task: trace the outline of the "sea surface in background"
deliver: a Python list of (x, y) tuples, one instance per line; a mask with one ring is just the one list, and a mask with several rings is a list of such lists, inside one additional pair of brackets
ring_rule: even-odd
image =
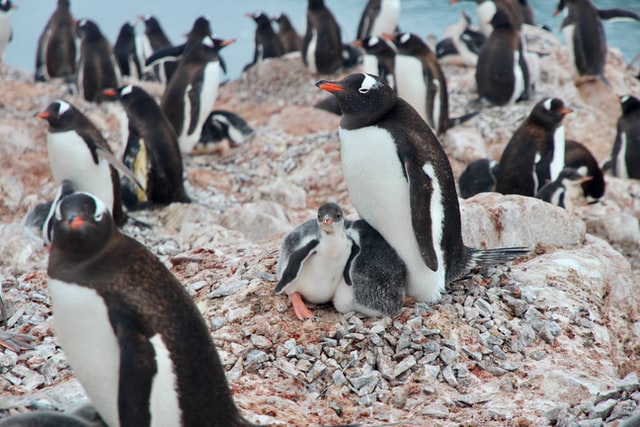
[[(247, 13), (263, 11), (274, 16), (282, 12), (287, 13), (297, 31), (302, 32), (305, 25), (306, 0), (238, 0), (234, 1), (186, 0), (175, 1), (121, 0), (100, 1), (90, 0), (71, 0), (72, 14), (78, 19), (85, 18), (94, 20), (113, 44), (123, 22), (134, 20), (139, 15), (155, 15), (172, 42), (178, 44), (184, 41), (184, 34), (189, 31), (194, 20), (201, 14), (210, 18), (214, 32), (219, 38), (236, 38), (236, 43), (224, 49), (222, 53), (228, 68), (228, 78), (235, 79), (239, 76), (243, 67), (252, 60), (255, 24), (252, 19), (246, 17)], [(16, 0), (17, 9), (12, 12), (13, 39), (4, 56), (5, 63), (13, 67), (33, 72), (38, 38), (56, 5), (56, 0)], [(475, 21), (475, 2), (462, 1), (450, 6), (448, 0), (403, 0), (399, 24), (402, 30), (415, 33), (424, 38), (430, 33), (441, 39), (446, 28), (458, 21), (462, 10), (466, 10)], [(640, 22), (604, 23), (609, 45), (619, 48), (627, 61), (631, 61), (640, 51)], [(361, 14), (367, 0), (325, 0), (341, 26), (343, 41), (348, 42), (354, 39)], [(530, 0), (538, 24), (545, 24), (558, 34), (562, 16), (552, 17), (557, 2), (553, 0)], [(640, 0), (593, 0), (598, 8), (626, 8), (640, 13)], [(142, 24), (138, 30), (143, 31)]]

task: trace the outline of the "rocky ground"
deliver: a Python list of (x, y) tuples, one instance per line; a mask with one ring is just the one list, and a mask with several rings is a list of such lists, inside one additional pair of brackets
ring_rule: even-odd
[[(374, 318), (338, 313), (330, 305), (313, 308), (316, 319), (298, 322), (286, 297), (273, 295), (275, 266), (280, 240), (293, 226), (314, 216), (317, 208), (326, 201), (339, 202), (350, 217), (356, 217), (341, 174), (337, 128), (340, 119), (310, 106), (325, 97), (296, 56), (267, 62), (222, 87), (216, 107), (241, 114), (257, 130), (251, 142), (221, 153), (185, 157), (188, 191), (196, 203), (134, 213), (135, 218), (153, 225), (149, 230), (126, 224), (124, 231), (142, 241), (168, 265), (197, 301), (222, 357), (235, 400), (247, 418), (262, 424), (307, 426), (349, 423), (455, 426), (615, 426), (640, 415), (640, 289), (638, 285), (640, 192), (639, 183), (607, 177), (607, 193), (599, 204), (581, 207), (575, 215), (531, 198), (484, 193), (462, 203), (465, 243), (477, 247), (527, 245), (533, 253), (511, 265), (473, 272), (467, 279), (451, 284), (441, 302), (430, 306), (409, 300), (396, 318)], [(66, 409), (86, 399), (56, 342), (46, 286), (47, 249), (20, 224), (29, 210), (55, 193), (45, 149), (45, 124), (33, 116), (53, 100), (64, 97), (85, 112), (105, 134), (115, 151), (122, 151), (117, 120), (112, 107), (91, 105), (65, 93), (65, 89), (53, 84), (36, 84), (24, 73), (2, 67), (0, 71), (0, 275), (9, 331), (33, 336), (33, 349), (0, 352), (0, 416), (35, 409)], [(586, 144), (601, 162), (610, 151), (620, 110), (615, 94), (640, 93), (640, 83), (630, 75), (619, 52), (610, 49), (607, 75), (611, 88), (592, 82), (575, 87), (568, 69), (565, 50), (551, 34), (528, 30), (529, 49), (542, 53), (542, 74), (535, 100), (501, 108), (484, 108), (476, 118), (448, 132), (443, 141), (457, 177), (469, 161), (486, 156), (498, 159), (510, 136), (538, 99), (548, 96), (560, 97), (575, 111), (565, 119), (567, 136)], [(446, 66), (453, 117), (472, 110), (474, 91), (473, 68)], [(161, 87), (145, 84), (150, 93), (160, 96)]]

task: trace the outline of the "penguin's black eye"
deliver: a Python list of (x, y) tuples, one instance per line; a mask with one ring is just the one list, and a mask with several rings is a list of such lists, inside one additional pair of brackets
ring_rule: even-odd
[(365, 94), (369, 92), (369, 88), (361, 88), (363, 87), (359, 88), (359, 92), (363, 94)]
[(103, 217), (103, 212), (99, 212), (94, 215), (94, 219), (96, 222), (100, 222)]

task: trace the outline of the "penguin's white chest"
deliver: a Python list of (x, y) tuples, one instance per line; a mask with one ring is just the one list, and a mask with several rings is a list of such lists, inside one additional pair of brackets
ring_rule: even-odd
[(364, 56), (363, 54), (363, 72), (370, 74), (377, 75), (379, 74), (378, 60), (376, 56), (374, 55), (369, 54), (365, 54)]
[(620, 137), (620, 147), (616, 157), (616, 170), (613, 171), (615, 176), (622, 178), (629, 178), (629, 174), (627, 166), (627, 145), (628, 145), (626, 132), (621, 132)]
[(396, 55), (395, 60), (395, 77), (398, 95), (410, 104), (420, 115), (425, 120), (427, 120), (427, 106), (428, 87), (423, 75), (423, 65), (420, 60), (414, 57), (406, 55)]
[(374, 21), (370, 35), (381, 36), (384, 34), (394, 34), (395, 32), (400, 12), (400, 0), (383, 0), (380, 5), (380, 12)]
[(444, 218), (444, 211), (439, 186), (429, 165), (424, 166), (424, 172), (432, 178), (434, 189), (431, 199), (431, 206), (425, 205), (431, 216), (433, 242), (437, 242), (434, 247), (438, 262), (438, 269), (434, 272), (426, 266), (421, 254), (416, 235), (427, 230), (413, 230), (409, 183), (404, 175), (404, 167), (399, 158), (396, 145), (391, 134), (384, 129), (374, 126), (353, 130), (339, 129), (343, 170), (350, 197), (359, 215), (375, 228), (396, 251), (406, 264), (409, 272), (409, 283), (408, 294), (422, 301), (437, 301), (444, 286), (444, 276), (443, 253), (440, 245)]
[(10, 12), (0, 12), (0, 59), (2, 59), (2, 56), (9, 43), (11, 36), (12, 29), (11, 26), (11, 22), (10, 18), (11, 14)]
[(50, 279), (48, 286), (52, 304), (56, 334), (73, 371), (84, 387), (92, 403), (109, 426), (119, 426), (118, 405), (118, 397), (120, 370), (120, 348), (108, 315), (107, 308), (104, 301), (94, 290), (81, 286)]
[(564, 126), (559, 126), (555, 131), (553, 137), (554, 142), (553, 155), (552, 160), (550, 164), (550, 180), (555, 181), (564, 167), (565, 163), (565, 131)]
[(307, 47), (306, 56), (307, 67), (308, 67), (312, 74), (317, 74), (316, 54), (318, 41), (318, 31), (314, 28), (312, 31), (312, 36), (310, 41)]
[(63, 132), (47, 133), (47, 149), (53, 178), (58, 185), (66, 179), (71, 181), (76, 191), (84, 191), (92, 194), (101, 199), (111, 211), (113, 207), (114, 199), (110, 167), (107, 161), (98, 155), (98, 163), (96, 164), (86, 143), (74, 130)]
[(513, 92), (510, 99), (509, 103), (515, 103), (525, 91), (525, 82), (523, 70), (520, 64), (520, 54), (517, 49), (514, 53), (514, 66), (513, 70), (514, 78), (514, 85)]
[[(220, 64), (218, 60), (209, 62), (204, 68), (202, 79), (203, 79), (200, 92), (197, 96), (193, 97), (199, 105), (191, 105), (190, 91), (194, 90), (191, 85), (187, 86), (184, 99), (185, 111), (184, 115), (185, 121), (179, 143), (181, 151), (186, 153), (190, 152), (200, 139), (202, 127), (204, 123), (214, 106), (218, 92), (220, 80)], [(192, 118), (191, 111), (196, 108), (198, 109), (198, 115)], [(195, 124), (192, 131), (188, 130)], [(191, 123), (193, 119), (197, 123)]]
[(343, 230), (330, 235), (324, 234), (310, 256), (302, 263), (298, 276), (284, 289), (287, 294), (298, 292), (310, 303), (325, 303), (331, 300), (339, 283), (343, 280), (343, 272), (347, 261), (350, 255), (352, 244)]

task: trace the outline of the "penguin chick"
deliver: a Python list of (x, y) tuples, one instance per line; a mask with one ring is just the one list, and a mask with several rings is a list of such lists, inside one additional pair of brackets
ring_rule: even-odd
[(278, 23), (278, 35), (283, 45), (285, 54), (301, 50), (302, 39), (291, 23), (289, 18), (286, 14), (282, 13), (276, 18), (271, 19)]
[(301, 320), (312, 318), (313, 314), (304, 304), (303, 299), (311, 303), (319, 304), (331, 301), (339, 284), (343, 280), (350, 283), (346, 268), (352, 253), (352, 242), (347, 235), (345, 228), (345, 222), (341, 208), (336, 203), (326, 203), (319, 208), (317, 219), (307, 221), (297, 226), (286, 236), (281, 245), (279, 258), (276, 271), (278, 282), (275, 289), (276, 294), (286, 293), (290, 299), (297, 317)]
[[(254, 130), (243, 118), (236, 114), (225, 110), (213, 110), (203, 125), (199, 141), (194, 148), (194, 153), (208, 153), (214, 151), (220, 151), (223, 156), (230, 147), (236, 147), (250, 141), (255, 134)], [(230, 142), (223, 148), (217, 147), (226, 140)]]
[(408, 103), (397, 96), (394, 90), (377, 76), (358, 72), (338, 81), (320, 80), (315, 85), (337, 97), (343, 114), (339, 127), (342, 167), (350, 198), (360, 217), (376, 229), (397, 253), (406, 265), (408, 272), (408, 285), (407, 294), (421, 301), (436, 302), (449, 282), (455, 280), (477, 265), (508, 260), (528, 252), (522, 248), (502, 248), (484, 251), (466, 247), (462, 242), (460, 212), (453, 174), (447, 155), (430, 127)]
[(152, 420), (173, 426), (246, 426), (250, 425), (241, 415), (233, 400), (221, 361), (210, 335), (209, 329), (192, 299), (178, 280), (146, 247), (117, 229), (109, 211), (101, 200), (87, 193), (76, 193), (62, 199), (56, 209), (52, 244), (47, 271), (49, 277), (48, 286), (57, 338), (74, 373), (81, 383), (100, 416), (108, 426), (150, 426)]
[(482, 192), (490, 192), (494, 191), (496, 181), (496, 177), (499, 167), (496, 161), (488, 159), (478, 159), (469, 163), (459, 178), (459, 185), (460, 195), (464, 200)]
[(555, 181), (546, 184), (536, 193), (535, 197), (552, 204), (566, 209), (570, 213), (574, 213), (575, 206), (582, 204), (586, 204), (586, 200), (582, 188), (582, 184), (592, 179), (592, 177), (583, 175), (574, 168), (566, 167), (560, 173)]

